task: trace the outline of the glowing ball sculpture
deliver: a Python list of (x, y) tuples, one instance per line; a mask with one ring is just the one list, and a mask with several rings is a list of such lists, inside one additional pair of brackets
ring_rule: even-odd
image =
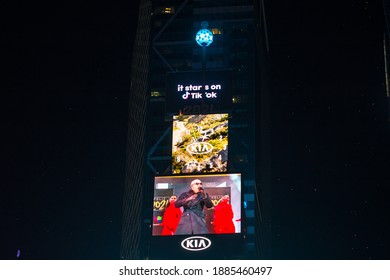
[(195, 38), (196, 41), (200, 46), (205, 47), (209, 46), (213, 41), (213, 35), (211, 31), (207, 29), (202, 29), (198, 31)]

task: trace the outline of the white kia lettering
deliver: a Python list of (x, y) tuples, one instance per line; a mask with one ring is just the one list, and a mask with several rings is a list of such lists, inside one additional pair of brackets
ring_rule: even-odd
[(208, 239), (208, 238), (197, 236), (193, 236), (195, 237), (190, 237), (185, 239), (181, 242), (181, 246), (185, 249), (191, 251), (198, 251), (207, 249), (211, 244), (211, 240)]

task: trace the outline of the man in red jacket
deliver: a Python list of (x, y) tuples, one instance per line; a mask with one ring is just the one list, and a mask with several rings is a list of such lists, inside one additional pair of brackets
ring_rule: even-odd
[(234, 224), (232, 220), (234, 216), (234, 215), (231, 204), (230, 203), (230, 199), (229, 195), (224, 195), (226, 196), (223, 196), (220, 202), (214, 209), (214, 219), (213, 223), (214, 227), (214, 232), (217, 234), (222, 234), (235, 233), (235, 228)]
[(163, 229), (161, 235), (174, 235), (180, 219), (182, 213), (180, 209), (175, 207), (176, 197), (174, 195), (170, 197), (168, 205), (164, 213), (163, 219), (162, 221)]

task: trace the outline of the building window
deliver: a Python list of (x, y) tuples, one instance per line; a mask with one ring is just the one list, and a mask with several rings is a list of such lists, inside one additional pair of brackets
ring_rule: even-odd
[(236, 104), (239, 103), (247, 103), (247, 95), (234, 95), (232, 98), (232, 103)]
[(254, 234), (255, 233), (255, 229), (254, 226), (248, 226), (247, 229), (247, 234)]
[(220, 29), (216, 28), (212, 28), (211, 30), (213, 35), (218, 35), (223, 34), (223, 31)]
[[(248, 218), (255, 217), (254, 212), (254, 210), (245, 210), (246, 212), (246, 217)], [(249, 230), (249, 228), (251, 228), (251, 227), (249, 227), (248, 228), (248, 233), (250, 233)], [(254, 229), (254, 227), (252, 227), (252, 228)]]
[(152, 90), (151, 93), (151, 97), (159, 97), (165, 95), (161, 92), (156, 90)]
[(175, 8), (173, 7), (156, 7), (155, 9), (155, 13), (160, 15), (165, 14), (174, 14), (175, 12)]

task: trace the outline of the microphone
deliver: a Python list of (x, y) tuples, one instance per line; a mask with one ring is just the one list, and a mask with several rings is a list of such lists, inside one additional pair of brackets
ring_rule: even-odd
[(205, 193), (203, 188), (201, 187), (198, 188), (199, 192), (203, 198), (206, 198), (206, 193)]

